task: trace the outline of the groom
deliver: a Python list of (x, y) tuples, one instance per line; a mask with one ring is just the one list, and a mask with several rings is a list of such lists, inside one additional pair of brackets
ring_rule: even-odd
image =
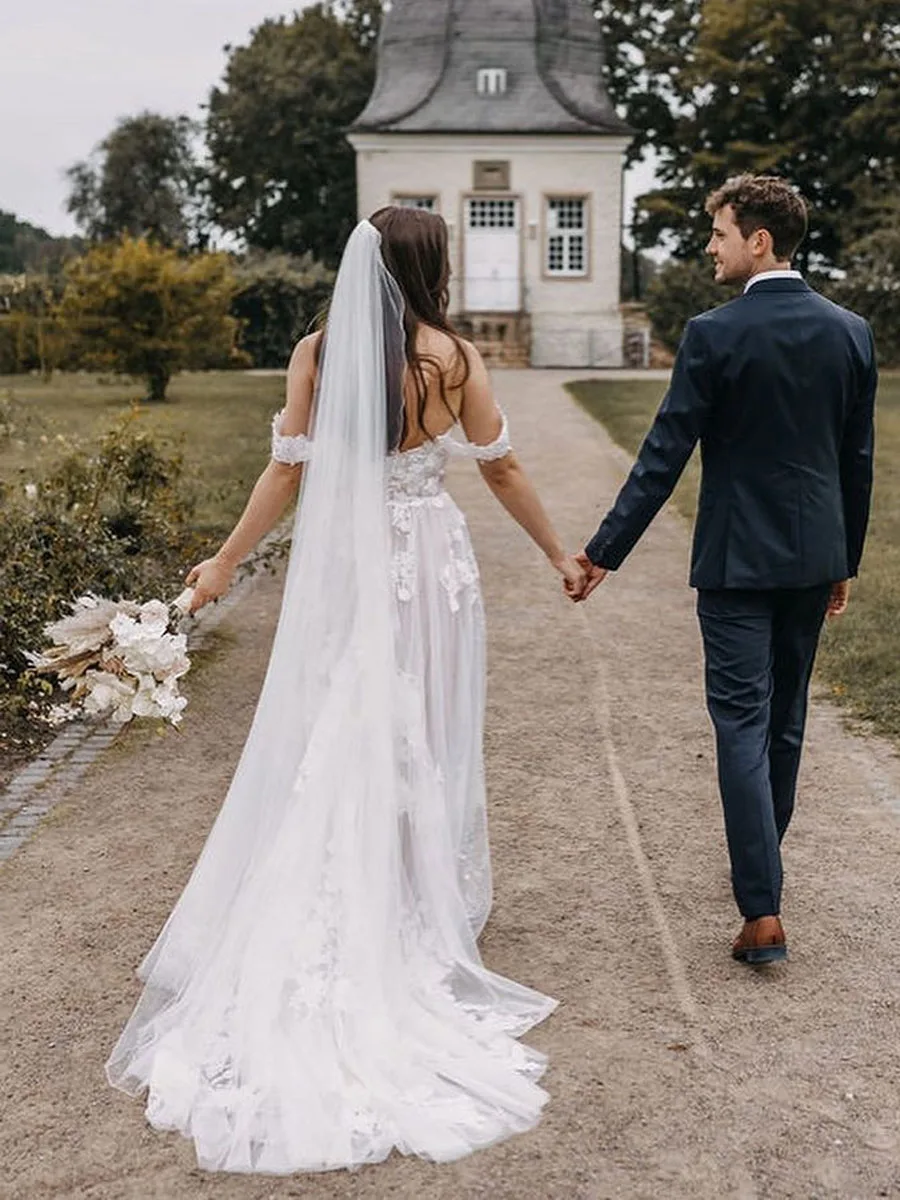
[(754, 965), (786, 957), (786, 941), (780, 918), (782, 875), (780, 844), (791, 820), (806, 714), (808, 687), (823, 618), (846, 611), (850, 578), (857, 574), (867, 526), (872, 482), (873, 416), (877, 371), (872, 332), (864, 319), (821, 298), (790, 265), (807, 230), (807, 209), (801, 197), (779, 177), (733, 177), (707, 199), (706, 209), (713, 221), (707, 252), (713, 258), (717, 283), (746, 285), (741, 298), (691, 320), (686, 327), (667, 394), (620, 495), (579, 559), (589, 576), (582, 599), (623, 562), (672, 491), (698, 440), (701, 446), (702, 476), (691, 569), (705, 653), (707, 703), (716, 733), (718, 768), (735, 897), (745, 922), (732, 950), (734, 958)]

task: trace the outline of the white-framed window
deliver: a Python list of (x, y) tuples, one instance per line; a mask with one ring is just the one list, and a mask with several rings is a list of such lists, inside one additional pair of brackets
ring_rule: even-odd
[(399, 195), (394, 198), (394, 204), (400, 207), (415, 208), (433, 212), (436, 208), (437, 197), (433, 195)]
[(507, 69), (500, 67), (490, 67), (488, 68), (480, 68), (477, 72), (477, 91), (480, 96), (494, 96), (506, 94), (507, 86)]
[(467, 225), (469, 229), (516, 229), (518, 207), (516, 199), (496, 198), (470, 198), (467, 202)]
[(549, 275), (574, 277), (588, 275), (588, 250), (587, 201), (583, 198), (551, 198), (547, 202), (546, 270)]

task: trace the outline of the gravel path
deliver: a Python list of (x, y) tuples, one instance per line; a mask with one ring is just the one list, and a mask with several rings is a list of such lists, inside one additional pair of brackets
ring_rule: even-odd
[[(146, 1128), (139, 1105), (105, 1087), (101, 1065), (137, 994), (133, 971), (181, 890), (234, 768), (262, 677), (279, 599), (278, 583), (264, 578), (223, 622), (193, 683), (192, 707), (181, 737), (130, 728), (90, 767), (77, 788), (0, 870), (0, 1196), (13, 1200), (76, 1197), (93, 1200), (242, 1200), (304, 1196), (314, 1200), (547, 1200), (780, 1198), (860, 1200), (900, 1196), (900, 914), (900, 763), (883, 745), (849, 735), (828, 706), (814, 707), (797, 817), (787, 844), (785, 917), (793, 957), (785, 968), (757, 974), (731, 962), (726, 951), (736, 928), (701, 680), (699, 645), (687, 572), (687, 529), (673, 513), (661, 516), (622, 571), (584, 607), (567, 604), (537, 552), (494, 505), (471, 465), (456, 469), (452, 487), (467, 510), (482, 567), (489, 615), (490, 671), (487, 759), (497, 897), (482, 949), (490, 966), (561, 998), (561, 1009), (529, 1039), (550, 1053), (550, 1105), (538, 1130), (454, 1165), (439, 1167), (398, 1157), (357, 1173), (283, 1179), (207, 1176), (196, 1169), (190, 1144)], [(507, 372), (496, 377), (518, 449), (573, 546), (589, 535), (628, 463), (598, 427), (564, 396), (560, 373)]]

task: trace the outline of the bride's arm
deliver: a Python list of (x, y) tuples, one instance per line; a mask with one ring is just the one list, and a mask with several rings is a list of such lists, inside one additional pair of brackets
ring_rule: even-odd
[[(195, 589), (190, 611), (194, 612), (227, 592), (237, 567), (263, 537), (273, 529), (290, 503), (297, 497), (303, 464), (293, 465), (271, 459), (257, 481), (244, 511), (230, 535), (213, 557), (193, 567), (186, 577), (186, 583)], [(316, 371), (315, 350), (319, 334), (303, 339), (295, 348), (288, 368), (285, 409), (281, 418), (279, 433), (286, 438), (301, 435), (308, 431)]]
[[(510, 448), (502, 457), (479, 461), (479, 467), (487, 485), (506, 510), (540, 548), (551, 563), (564, 577), (567, 591), (572, 597), (579, 596), (585, 582), (585, 574), (573, 557), (566, 552), (533, 485), (513, 452)], [(488, 373), (481, 356), (475, 348), (467, 346), (469, 377), (464, 387), (460, 419), (468, 441), (477, 446), (487, 447), (497, 442), (503, 430), (503, 417), (494, 399)]]

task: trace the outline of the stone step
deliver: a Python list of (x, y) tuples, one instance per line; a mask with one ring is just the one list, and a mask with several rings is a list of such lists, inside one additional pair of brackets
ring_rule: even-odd
[(496, 368), (523, 369), (530, 366), (530, 358), (527, 351), (511, 349), (495, 343), (479, 343), (475, 342), (487, 366)]
[(454, 317), (454, 323), (463, 336), (474, 342), (488, 366), (500, 368), (522, 368), (530, 366), (531, 350), (531, 322), (527, 313), (467, 313)]

